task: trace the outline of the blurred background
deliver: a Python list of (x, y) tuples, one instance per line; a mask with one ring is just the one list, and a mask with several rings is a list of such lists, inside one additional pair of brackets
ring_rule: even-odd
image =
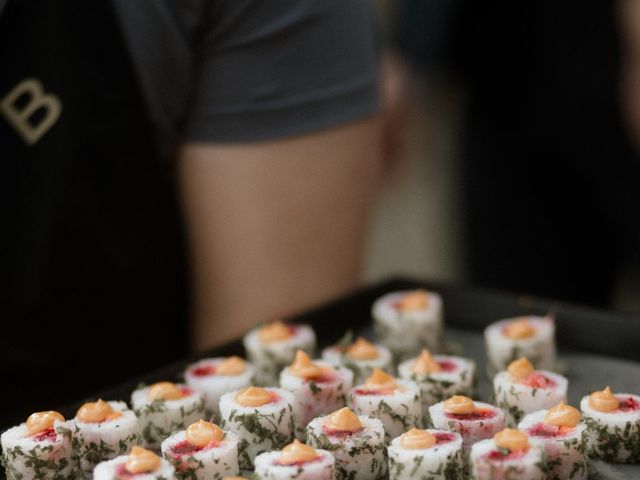
[(640, 311), (639, 239), (636, 215), (640, 201), (640, 164), (633, 139), (637, 126), (637, 21), (636, 2), (536, 2), (532, 4), (454, 0), (376, 1), (376, 5), (390, 53), (385, 84), (392, 121), (404, 125), (393, 146), (394, 155), (370, 235), (366, 277), (371, 280), (402, 272), (432, 279), (523, 292), (604, 307)]

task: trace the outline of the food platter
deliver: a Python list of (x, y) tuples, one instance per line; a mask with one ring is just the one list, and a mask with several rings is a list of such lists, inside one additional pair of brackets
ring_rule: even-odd
[[(304, 314), (293, 321), (311, 324), (316, 332), (320, 348), (335, 343), (349, 329), (374, 339), (371, 323), (371, 305), (379, 296), (392, 291), (422, 287), (439, 293), (443, 299), (445, 315), (445, 345), (449, 352), (473, 358), (477, 362), (479, 374), (476, 398), (483, 400), (490, 399), (491, 384), (485, 372), (485, 355), (482, 331), (488, 324), (499, 319), (525, 314), (554, 314), (556, 321), (560, 364), (564, 374), (569, 378), (569, 402), (574, 405), (587, 393), (609, 384), (614, 390), (639, 393), (640, 386), (640, 316), (598, 310), (536, 298), (499, 292), (438, 285), (407, 279), (395, 279), (369, 287)], [(127, 400), (138, 384), (179, 379), (187, 364), (201, 357), (212, 356), (243, 355), (244, 351), (240, 340), (209, 352), (159, 369), (143, 377), (98, 393), (95, 397)], [(593, 478), (640, 478), (640, 465), (610, 465), (599, 462), (595, 464), (597, 471)], [(71, 416), (82, 402), (63, 406), (59, 409), (63, 414)]]

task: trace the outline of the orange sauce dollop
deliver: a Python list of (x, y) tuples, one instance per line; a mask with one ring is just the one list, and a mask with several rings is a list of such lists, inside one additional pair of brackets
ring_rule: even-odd
[(412, 372), (418, 374), (424, 375), (441, 371), (442, 369), (439, 363), (435, 361), (429, 351), (424, 348), (418, 357), (412, 367)]
[(495, 443), (498, 448), (510, 450), (508, 452), (514, 452), (521, 451), (526, 452), (530, 447), (527, 435), (523, 431), (508, 428), (496, 433), (493, 438)]
[(401, 435), (400, 444), (403, 448), (410, 449), (425, 449), (430, 448), (436, 445), (437, 441), (434, 435), (427, 431), (421, 429), (413, 428)]
[(291, 330), (281, 321), (277, 320), (266, 325), (262, 327), (259, 331), (259, 336), (260, 340), (264, 343), (271, 343), (278, 342), (286, 340), (292, 336)]
[(129, 455), (125, 466), (127, 471), (133, 474), (149, 473), (157, 470), (161, 464), (161, 460), (154, 452), (145, 449), (139, 446), (134, 446)]
[(328, 416), (325, 426), (328, 429), (333, 432), (344, 432), (355, 433), (363, 428), (361, 421), (355, 413), (347, 407), (344, 407), (336, 411)]
[(536, 332), (534, 325), (533, 327), (526, 316), (522, 318), (518, 319), (511, 322), (504, 328), (504, 335), (509, 338), (513, 340), (523, 340), (532, 337)]
[(281, 452), (279, 457), (278, 462), (285, 465), (289, 465), (306, 462), (314, 460), (319, 456), (316, 450), (310, 446), (302, 443), (296, 439), (290, 444), (284, 447)]
[(428, 293), (424, 290), (420, 289), (406, 294), (398, 301), (397, 306), (398, 309), (403, 312), (417, 311), (426, 309), (429, 305)]
[(85, 423), (100, 423), (116, 419), (122, 416), (122, 412), (116, 411), (109, 403), (100, 399), (96, 402), (88, 402), (82, 405), (76, 414), (76, 419)]
[(217, 365), (216, 369), (216, 373), (220, 375), (227, 376), (236, 376), (241, 374), (245, 372), (246, 368), (246, 364), (245, 360), (238, 356), (230, 356)]
[(526, 357), (522, 357), (518, 359), (511, 362), (508, 366), (507, 371), (511, 376), (515, 380), (523, 380), (527, 378), (534, 372), (534, 368), (530, 361)]
[(236, 402), (242, 406), (247, 407), (258, 407), (270, 403), (273, 397), (271, 393), (265, 389), (252, 386), (239, 392), (236, 396)]
[(303, 350), (298, 350), (293, 363), (289, 367), (289, 373), (295, 376), (306, 379), (313, 379), (323, 376), (325, 369), (322, 367), (313, 363), (307, 354)]
[(390, 393), (399, 388), (395, 378), (378, 368), (374, 368), (372, 375), (367, 378), (365, 382), (364, 387), (369, 390), (373, 390), (386, 393)]
[(476, 410), (475, 404), (471, 398), (461, 395), (456, 395), (451, 397), (444, 402), (444, 410), (448, 413), (456, 415), (465, 415), (474, 413)]
[(199, 420), (187, 427), (185, 434), (185, 438), (188, 443), (196, 447), (202, 448), (208, 445), (212, 442), (221, 442), (224, 438), (224, 432), (220, 427), (210, 422), (203, 420)]
[(588, 401), (590, 406), (594, 409), (601, 412), (611, 412), (616, 411), (619, 407), (619, 403), (618, 399), (614, 396), (609, 386), (607, 386), (604, 390), (600, 391), (593, 392), (589, 397)]
[(563, 402), (561, 402), (553, 408), (549, 409), (543, 423), (550, 425), (573, 428), (580, 422), (581, 416), (580, 411), (574, 407), (567, 405)]
[(165, 401), (170, 400), (176, 400), (182, 398), (184, 395), (182, 390), (179, 386), (174, 383), (170, 382), (159, 382), (152, 385), (149, 389), (147, 395), (148, 400), (152, 401), (157, 400), (161, 400)]
[(29, 416), (26, 422), (26, 426), (28, 435), (33, 435), (54, 428), (54, 424), (56, 420), (62, 422), (66, 420), (58, 411), (44, 411), (42, 412), (37, 412)]
[(379, 357), (379, 353), (375, 345), (368, 341), (362, 337), (359, 337), (352, 345), (347, 348), (346, 353), (347, 356), (355, 360), (371, 360), (375, 359)]

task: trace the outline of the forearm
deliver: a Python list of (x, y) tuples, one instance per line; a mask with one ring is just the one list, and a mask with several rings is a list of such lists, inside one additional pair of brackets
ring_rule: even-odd
[(368, 216), (378, 181), (381, 163), (379, 119), (370, 119), (326, 131), (284, 140), (252, 145), (228, 145), (190, 144), (183, 147), (180, 157), (181, 190), (190, 251), (194, 305), (192, 331), (194, 348), (201, 349), (235, 338), (257, 323), (298, 312), (354, 288), (358, 283)]

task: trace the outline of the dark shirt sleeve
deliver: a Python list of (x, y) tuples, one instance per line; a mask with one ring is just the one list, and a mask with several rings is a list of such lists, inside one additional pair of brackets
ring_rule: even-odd
[(196, 64), (195, 87), (188, 111), (184, 133), (184, 139), (194, 141), (256, 141), (304, 133), (373, 115), (378, 107), (376, 74), (377, 70), (376, 36), (370, 0), (224, 0), (210, 3), (196, 49)]

